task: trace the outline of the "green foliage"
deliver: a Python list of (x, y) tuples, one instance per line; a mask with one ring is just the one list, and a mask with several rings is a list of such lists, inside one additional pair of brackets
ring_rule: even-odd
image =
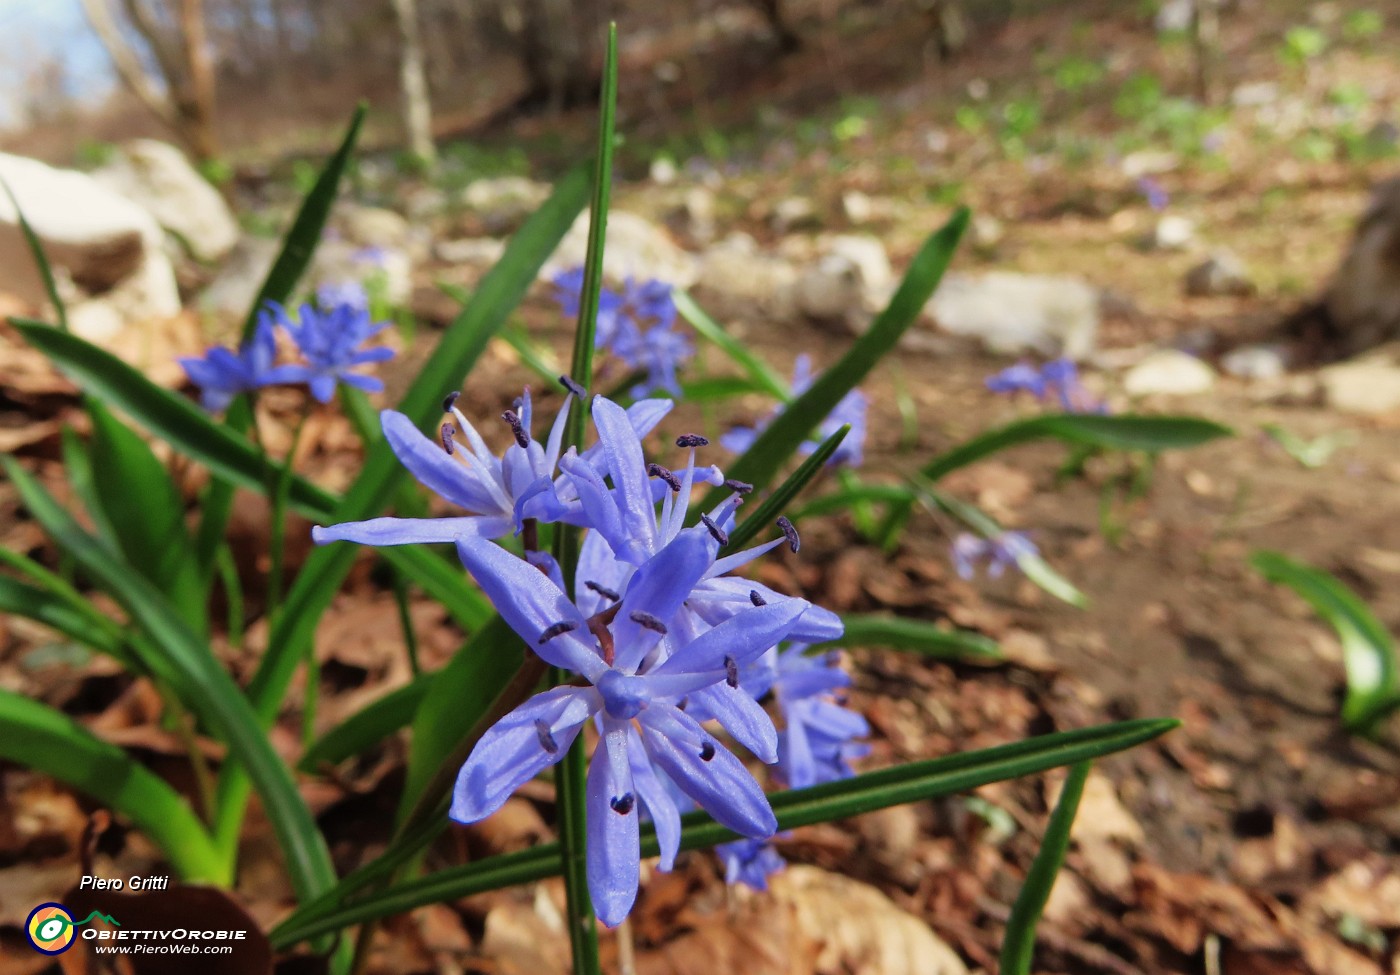
[(1327, 38), (1321, 31), (1311, 26), (1297, 25), (1286, 31), (1278, 53), (1280, 60), (1286, 65), (1296, 68), (1302, 68), (1322, 54), (1327, 46)]
[(1374, 39), (1384, 31), (1385, 25), (1384, 17), (1379, 11), (1368, 8), (1352, 10), (1343, 18), (1341, 28), (1343, 38), (1352, 43), (1363, 43)]

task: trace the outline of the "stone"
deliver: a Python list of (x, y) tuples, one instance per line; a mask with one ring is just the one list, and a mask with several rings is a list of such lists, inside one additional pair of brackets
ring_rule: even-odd
[(841, 203), (843, 214), (848, 221), (853, 224), (861, 224), (869, 222), (873, 217), (875, 208), (872, 200), (868, 195), (858, 190), (849, 190), (842, 194)]
[(675, 183), (678, 176), (678, 170), (674, 161), (666, 156), (660, 156), (652, 160), (649, 169), (649, 176), (652, 182), (661, 186), (669, 186)]
[(1158, 33), (1184, 33), (1190, 29), (1195, 13), (1195, 0), (1167, 0), (1160, 5), (1154, 18), (1154, 27)]
[(1180, 215), (1168, 214), (1159, 219), (1147, 241), (1149, 249), (1167, 251), (1184, 250), (1194, 243), (1196, 238), (1196, 228), (1194, 222)]
[[(89, 176), (75, 171), (56, 169), (26, 157), (0, 154), (0, 173), (44, 247), (60, 285), (74, 332), (96, 342), (113, 336), (132, 323), (174, 316), (181, 311), (181, 303), (171, 262), (164, 250), (164, 233), (149, 211)], [(33, 306), (46, 304), (47, 293), (19, 226), (16, 211), (8, 196), (0, 193), (0, 289)]]
[(1131, 396), (1162, 395), (1177, 396), (1194, 395), (1206, 392), (1215, 385), (1216, 377), (1214, 370), (1200, 359), (1178, 350), (1162, 350), (1152, 353), (1127, 372), (1124, 378), (1124, 389)]
[(1268, 81), (1245, 82), (1232, 89), (1230, 97), (1231, 104), (1238, 108), (1255, 108), (1277, 102), (1280, 96), (1280, 89), (1276, 82)]
[(705, 307), (720, 317), (750, 317), (754, 314), (780, 321), (792, 320), (796, 313), (795, 287), (799, 272), (792, 262), (763, 252), (751, 236), (737, 231), (705, 249), (701, 254), (695, 288), (701, 293)]
[(1221, 357), (1221, 367), (1226, 373), (1241, 378), (1253, 380), (1264, 380), (1277, 378), (1285, 373), (1289, 364), (1287, 348), (1281, 345), (1251, 345), (1237, 348), (1230, 351)]
[(1068, 276), (1032, 275), (1000, 271), (983, 274), (948, 273), (925, 307), (925, 312), (945, 333), (975, 338), (989, 351), (1000, 354), (1031, 352), (1082, 359), (1094, 352), (1099, 322), (1098, 291), (1081, 278)]
[(1254, 293), (1256, 287), (1244, 263), (1236, 254), (1226, 249), (1219, 249), (1212, 252), (1209, 257), (1189, 270), (1184, 278), (1184, 289), (1189, 296), (1247, 296)]
[(391, 247), (363, 247), (346, 240), (326, 240), (317, 248), (308, 276), (308, 284), (313, 289), (322, 285), (355, 282), (363, 284), (375, 277), (381, 279), (384, 297), (393, 305), (407, 305), (412, 296), (413, 288), (412, 278), (413, 262), (409, 254), (403, 249)]
[(118, 147), (111, 161), (92, 174), (95, 180), (129, 199), (150, 213), (161, 227), (175, 236), (190, 256), (201, 262), (215, 262), (227, 255), (238, 242), (240, 234), (238, 223), (218, 190), (204, 179), (178, 148), (156, 140), (137, 138)]
[(496, 263), (505, 252), (505, 242), (495, 238), (468, 238), (435, 242), (432, 253), (436, 259), (445, 263), (475, 267), (488, 268)]
[(481, 219), (489, 234), (504, 233), (517, 229), (549, 196), (552, 190), (549, 185), (518, 176), (476, 179), (461, 194), (461, 202)]
[(1342, 412), (1361, 415), (1378, 415), (1400, 410), (1400, 367), (1393, 361), (1381, 358), (1370, 358), (1363, 360), (1337, 364), (1320, 370), (1318, 376), (1328, 406)]
[[(699, 260), (677, 246), (664, 229), (637, 215), (613, 209), (609, 214), (603, 264), (605, 276), (617, 281), (630, 277), (641, 279), (655, 278), (679, 288), (689, 288), (699, 277)], [(586, 255), (589, 215), (585, 212), (579, 216), (541, 272), (541, 278), (547, 281), (559, 273), (582, 265)]]
[(894, 286), (894, 275), (884, 245), (875, 237), (852, 235), (839, 235), (819, 241), (819, 257), (802, 269), (795, 284), (795, 297), (798, 310), (809, 317), (821, 321), (841, 322), (858, 332), (863, 331), (873, 312), (881, 308)]
[(778, 201), (773, 207), (770, 216), (770, 224), (779, 233), (787, 233), (795, 230), (812, 229), (820, 226), (821, 220), (816, 208), (811, 200), (803, 197), (788, 197)]
[(339, 224), (346, 239), (352, 243), (365, 247), (405, 248), (409, 242), (411, 232), (408, 220), (396, 212), (385, 208), (354, 205), (343, 210), (339, 217)]
[(673, 199), (666, 217), (667, 225), (693, 243), (705, 245), (714, 239), (716, 232), (716, 201), (714, 192), (705, 186), (691, 186)]
[(995, 217), (985, 214), (981, 214), (973, 217), (969, 230), (969, 239), (972, 246), (975, 250), (984, 253), (994, 252), (1005, 236), (1005, 225)]
[(238, 319), (246, 316), (257, 298), (263, 283), (280, 251), (280, 244), (276, 239), (247, 236), (240, 240), (215, 277), (197, 298), (196, 305), (204, 313), (229, 319)]
[(1143, 177), (1163, 174), (1177, 169), (1180, 164), (1180, 158), (1176, 153), (1166, 150), (1142, 149), (1129, 153), (1123, 157), (1119, 165), (1120, 171), (1129, 179), (1139, 179)]

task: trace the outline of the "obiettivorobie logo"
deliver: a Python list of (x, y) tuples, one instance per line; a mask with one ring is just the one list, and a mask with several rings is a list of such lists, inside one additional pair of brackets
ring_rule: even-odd
[(38, 952), (49, 955), (58, 955), (69, 949), (77, 938), (76, 928), (99, 919), (114, 927), (120, 927), (119, 923), (112, 917), (95, 910), (81, 921), (75, 921), (68, 909), (62, 904), (50, 902), (38, 906), (31, 911), (26, 921), (25, 932), (32, 947)]

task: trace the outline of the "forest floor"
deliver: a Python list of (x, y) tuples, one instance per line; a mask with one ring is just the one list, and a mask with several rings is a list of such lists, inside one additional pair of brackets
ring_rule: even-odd
[[(1400, 102), (1393, 61), (1400, 19), (1369, 35), (1348, 5), (1250, 4), (1226, 18), (1218, 84), (1222, 103), (1245, 82), (1278, 87), (1266, 107), (1185, 110), (1172, 94), (1191, 89), (1190, 46), (1158, 37), (1143, 17), (1042, 14), (1014, 21), (945, 67), (927, 58), (927, 40), (901, 21), (858, 35), (826, 34), (743, 90), (689, 98), (683, 138), (657, 135), (650, 121), (677, 109), (624, 96), (621, 208), (659, 217), (673, 191), (646, 180), (646, 162), (662, 151), (681, 161), (684, 180), (718, 168), (718, 226), (775, 243), (774, 202), (798, 194), (812, 200), (821, 230), (874, 230), (900, 268), (958, 201), (1002, 225), (953, 266), (1079, 275), (1115, 296), (1086, 379), (1114, 410), (1194, 414), (1230, 425), (1235, 436), (1157, 459), (1144, 497), (1124, 498), (1125, 457), (1094, 458), (1077, 477), (1062, 478), (1063, 447), (1026, 445), (957, 473), (944, 486), (1034, 539), (1046, 559), (1090, 598), (1085, 610), (1059, 603), (1014, 573), (1000, 580), (958, 578), (948, 556), (955, 525), (918, 510), (894, 552), (881, 552), (844, 517), (805, 524), (802, 553), (769, 559), (759, 578), (838, 611), (892, 611), (978, 630), (1003, 643), (1005, 662), (954, 665), (883, 650), (854, 650), (851, 704), (872, 722), (870, 769), (1118, 719), (1173, 715), (1184, 724), (1161, 740), (1100, 762), (1080, 810), (1075, 842), (1041, 928), (1035, 972), (1388, 974), (1400, 968), (1400, 735), (1369, 741), (1345, 734), (1338, 717), (1343, 681), (1340, 641), (1293, 593), (1263, 580), (1247, 558), (1266, 548), (1333, 572), (1362, 596), (1392, 632), (1400, 631), (1400, 411), (1360, 415), (1331, 406), (1312, 363), (1268, 381), (1221, 376), (1208, 392), (1130, 401), (1115, 367), (1153, 345), (1205, 348), (1261, 336), (1320, 288), (1340, 256), (1371, 185), (1395, 169), (1395, 157), (1366, 157), (1354, 138)], [(994, 972), (1003, 923), (1038, 842), (1058, 778), (1048, 775), (796, 832), (778, 844), (793, 865), (770, 897), (730, 893), (709, 854), (685, 854), (672, 875), (650, 873), (632, 923), (640, 973), (846, 971), (886, 975), (948, 971), (888, 947), (923, 944), (903, 927), (911, 916), (926, 924), (972, 968)], [(892, 481), (950, 445), (1037, 408), (988, 393), (983, 380), (1008, 360), (954, 347), (891, 356), (864, 385), (872, 406), (862, 478)], [(550, 882), (423, 910), (385, 926), (371, 972), (564, 972), (568, 942), (556, 925), (561, 887)], [(78, 662), (20, 621), (0, 621), (0, 678), (132, 746), (172, 780), (186, 776), (148, 689), (100, 661)], [(40, 777), (6, 765), (0, 813), (0, 919), (72, 884), (87, 804)], [(397, 647), (398, 615), (365, 563), (318, 634), (327, 725), (408, 676)], [(402, 778), (403, 743), (390, 742), (336, 779), (307, 786), (343, 869), (383, 838)], [(544, 787), (510, 803), (494, 823), (455, 832), (436, 857), (514, 849), (548, 835), (552, 798)], [(725, 323), (783, 374), (799, 350), (833, 362), (851, 339), (814, 325), (768, 322), (755, 313)], [(1170, 197), (1166, 211), (1194, 221), (1199, 243), (1179, 252), (1140, 247), (1156, 219), (1122, 159), (1144, 151), (1173, 154), (1152, 177)], [(285, 914), (290, 898), (264, 826), (253, 823), (239, 891), (260, 922)], [(1253, 295), (1194, 299), (1181, 290), (1183, 272), (1213, 246), (1228, 246), (1253, 270)], [(531, 377), (506, 346), (490, 347), (490, 383), (466, 390), (468, 412), (497, 413)], [(427, 667), (441, 663), (459, 641), (441, 608), (421, 603), (412, 614)], [(332, 478), (356, 464), (348, 432), (328, 420), (306, 461)], [(1273, 423), (1306, 440), (1333, 437), (1337, 448), (1316, 468), (1305, 467), (1263, 430)], [(41, 542), (5, 487), (0, 499), (0, 540), (27, 552)], [(541, 292), (527, 312), (538, 338), (563, 349), (567, 333)], [(110, 839), (103, 854), (129, 872), (155, 855), (132, 833)], [(1293, 64), (1282, 51), (1300, 24), (1332, 39), (1326, 53)], [(48, 971), (0, 926), (0, 972)], [(852, 189), (893, 206), (855, 229), (841, 201)], [(549, 143), (587, 145), (588, 117), (560, 122)], [(888, 900), (842, 913), (858, 896), (836, 874), (876, 887)], [(44, 477), (58, 476), (53, 441), (25, 448)], [(546, 123), (526, 119), (489, 138), (530, 142)], [(295, 755), (297, 714), (290, 710), (274, 741)], [(70, 415), (72, 400), (54, 396), (40, 419)], [(683, 165), (698, 145), (726, 164)], [(256, 550), (260, 512), (240, 517)], [(740, 75), (749, 51), (714, 72)]]

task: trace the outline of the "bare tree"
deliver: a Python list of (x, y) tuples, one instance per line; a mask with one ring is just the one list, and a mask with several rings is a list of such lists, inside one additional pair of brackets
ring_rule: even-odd
[(400, 83), (404, 117), (410, 151), (423, 164), (430, 168), (435, 165), (436, 155), (431, 129), (431, 111), (423, 48), (419, 30), (416, 0), (392, 0), (394, 12), (400, 34)]
[[(125, 22), (119, 22), (107, 0), (81, 0), (88, 20), (108, 53), (120, 78), (136, 97), (176, 134), (198, 160), (209, 160), (218, 155), (218, 141), (214, 127), (215, 107), (215, 74), (205, 29), (204, 0), (161, 0), (165, 5), (149, 6), (146, 0), (120, 0)], [(152, 78), (131, 35), (139, 37), (160, 76)]]

